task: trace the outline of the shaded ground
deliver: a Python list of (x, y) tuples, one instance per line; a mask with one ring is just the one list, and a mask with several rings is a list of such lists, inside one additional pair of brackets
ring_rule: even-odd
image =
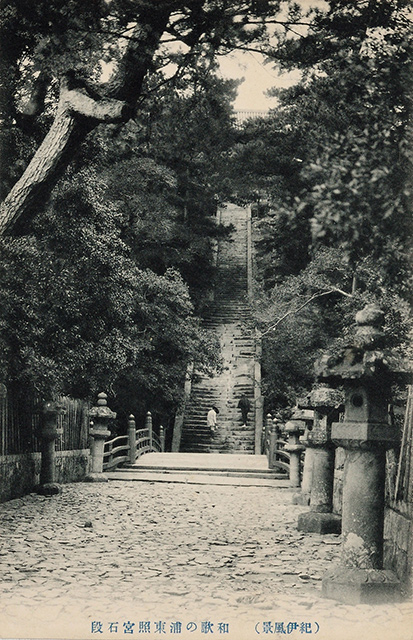
[(222, 637), (237, 640), (288, 635), (294, 638), (314, 635), (327, 640), (363, 638), (408, 640), (412, 638), (413, 605), (409, 602), (380, 606), (346, 606), (321, 598), (321, 577), (330, 564), (339, 562), (339, 537), (303, 534), (296, 530), (297, 516), (305, 508), (291, 504), (292, 490), (256, 487), (192, 485), (111, 481), (107, 484), (74, 484), (64, 486), (62, 495), (47, 499), (33, 494), (0, 506), (1, 526), (0, 570), (2, 578), (0, 589), (0, 638), (123, 638), (132, 635), (142, 638), (186, 638)]

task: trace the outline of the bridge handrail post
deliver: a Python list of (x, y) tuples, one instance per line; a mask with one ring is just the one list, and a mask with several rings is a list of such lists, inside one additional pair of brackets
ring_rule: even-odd
[(161, 424), (160, 429), (160, 436), (161, 452), (165, 452), (165, 430), (163, 426)]
[(129, 460), (130, 464), (134, 464), (136, 460), (136, 423), (134, 415), (130, 414), (128, 421), (128, 433), (129, 455)]
[(275, 466), (275, 459), (277, 443), (277, 430), (275, 425), (271, 423), (270, 427), (269, 436), (268, 460), (268, 465), (269, 469), (273, 469)]
[(145, 422), (145, 427), (148, 431), (149, 445), (151, 451), (153, 447), (153, 430), (152, 415), (150, 411), (148, 411), (146, 415)]

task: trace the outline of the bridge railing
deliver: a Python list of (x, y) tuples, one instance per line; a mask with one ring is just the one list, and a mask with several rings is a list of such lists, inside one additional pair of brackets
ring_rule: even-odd
[(280, 438), (280, 433), (276, 422), (272, 418), (268, 413), (263, 436), (263, 443), (264, 453), (268, 459), (268, 469), (277, 469), (288, 474), (290, 469), (290, 456), (288, 452), (284, 451), (284, 448), (287, 443), (284, 439)]
[(146, 416), (144, 428), (136, 430), (135, 420), (133, 415), (129, 416), (128, 434), (116, 437), (104, 443), (103, 458), (103, 471), (107, 471), (112, 470), (125, 463), (132, 464), (140, 457), (145, 454), (151, 452), (164, 452), (165, 448), (165, 434), (164, 429), (161, 425), (159, 437), (153, 430), (151, 413), (149, 411)]
[(161, 426), (161, 435), (160, 437), (155, 433), (150, 434), (149, 430), (147, 428), (141, 429), (136, 431), (136, 455), (135, 459), (137, 459), (144, 454), (152, 451), (163, 452), (164, 450), (164, 444), (162, 444), (162, 435), (163, 429)]
[(110, 470), (115, 468), (127, 461), (129, 461), (129, 452), (130, 448), (128, 435), (121, 436), (118, 436), (104, 443), (103, 464), (103, 470)]

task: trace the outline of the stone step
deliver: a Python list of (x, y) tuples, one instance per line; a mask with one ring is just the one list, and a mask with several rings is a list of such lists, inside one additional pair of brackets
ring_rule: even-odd
[[(221, 212), (226, 222), (235, 225), (231, 242), (218, 241), (217, 272), (215, 280), (215, 299), (209, 303), (204, 315), (203, 326), (216, 332), (221, 344), (221, 352), (224, 358), (224, 372), (212, 379), (202, 378), (192, 386), (191, 396), (187, 405), (183, 424), (181, 450), (189, 451), (228, 451), (232, 449), (238, 451), (247, 450), (252, 453), (254, 448), (254, 406), (249, 415), (249, 426), (243, 427), (238, 403), (240, 395), (244, 392), (252, 401), (254, 397), (254, 387), (251, 378), (254, 374), (255, 345), (252, 326), (252, 315), (247, 294), (247, 230), (248, 226), (246, 211), (229, 206)], [(212, 404), (219, 409), (217, 430), (212, 437), (206, 423), (207, 412)]]
[(133, 465), (118, 470), (121, 472), (129, 472), (133, 470), (138, 473), (151, 473), (174, 474), (182, 475), (188, 473), (195, 472), (201, 475), (207, 475), (246, 478), (285, 478), (286, 474), (275, 471), (269, 469), (266, 471), (253, 470), (213, 469), (204, 470), (195, 468), (174, 468), (144, 467), (140, 468)]
[(156, 482), (161, 482), (186, 484), (209, 485), (244, 486), (254, 486), (271, 487), (275, 489), (285, 488), (289, 490), (289, 481), (281, 475), (268, 478), (227, 476), (223, 475), (203, 474), (195, 472), (190, 472), (183, 474), (170, 473), (166, 474), (161, 472), (157, 473), (135, 473), (134, 471), (122, 472), (120, 470), (106, 473), (109, 480), (123, 481)]

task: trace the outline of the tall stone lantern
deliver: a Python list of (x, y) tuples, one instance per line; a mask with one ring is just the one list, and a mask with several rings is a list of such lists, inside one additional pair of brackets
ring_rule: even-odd
[(317, 379), (344, 386), (344, 421), (332, 423), (331, 439), (339, 446), (344, 447), (346, 453), (343, 480), (342, 536), (341, 565), (329, 571), (323, 579), (322, 592), (323, 596), (351, 604), (372, 604), (393, 601), (399, 597), (399, 582), (394, 573), (383, 569), (383, 542), (386, 450), (395, 446), (399, 436), (387, 417), (391, 385), (398, 379), (406, 379), (407, 369), (389, 350), (382, 349), (383, 335), (381, 328), (383, 323), (383, 313), (377, 305), (372, 304), (367, 306), (356, 315), (357, 329), (353, 345), (346, 348), (336, 356), (326, 354), (316, 364)]
[(301, 454), (305, 449), (304, 445), (300, 442), (300, 436), (304, 434), (304, 433), (309, 420), (311, 423), (312, 418), (309, 418), (308, 413), (304, 410), (296, 407), (289, 421), (285, 423), (283, 431), (288, 434), (288, 441), (283, 450), (289, 453), (290, 457), (290, 462), (289, 483), (291, 487), (299, 487), (301, 482), (300, 473), (300, 468)]
[(304, 433), (300, 436), (299, 441), (305, 448), (303, 469), (301, 483), (301, 490), (292, 496), (292, 503), (308, 506), (310, 502), (311, 485), (312, 481), (313, 465), (313, 449), (308, 446), (308, 437), (313, 428), (314, 414), (309, 405), (309, 397), (308, 395), (303, 398), (299, 399), (297, 403), (298, 408), (302, 410), (302, 414), (306, 417)]
[(63, 430), (59, 425), (59, 416), (65, 413), (64, 404), (58, 400), (50, 400), (42, 403), (42, 411), (40, 435), (41, 445), (41, 458), (40, 483), (36, 490), (38, 494), (49, 496), (57, 494), (61, 491), (59, 484), (56, 483), (55, 454), (55, 447), (57, 438), (62, 434)]
[(305, 441), (306, 449), (306, 455), (311, 454), (312, 467), (310, 497), (310, 511), (299, 515), (298, 522), (298, 530), (306, 532), (312, 532), (324, 534), (341, 532), (341, 518), (333, 512), (334, 467), (335, 463), (335, 446), (331, 438), (331, 427), (334, 420), (338, 420), (339, 414), (339, 408), (342, 404), (343, 398), (341, 391), (325, 385), (313, 389), (309, 395), (308, 400), (309, 406), (314, 410), (314, 420), (312, 429), (307, 432)]
[(107, 395), (99, 392), (98, 397), (97, 405), (90, 410), (89, 415), (93, 421), (93, 425), (90, 431), (91, 439), (91, 469), (85, 480), (89, 482), (106, 482), (109, 480), (103, 472), (103, 465), (104, 443), (106, 439), (111, 433), (108, 429), (108, 425), (111, 420), (116, 418), (116, 413), (110, 410), (107, 404)]

